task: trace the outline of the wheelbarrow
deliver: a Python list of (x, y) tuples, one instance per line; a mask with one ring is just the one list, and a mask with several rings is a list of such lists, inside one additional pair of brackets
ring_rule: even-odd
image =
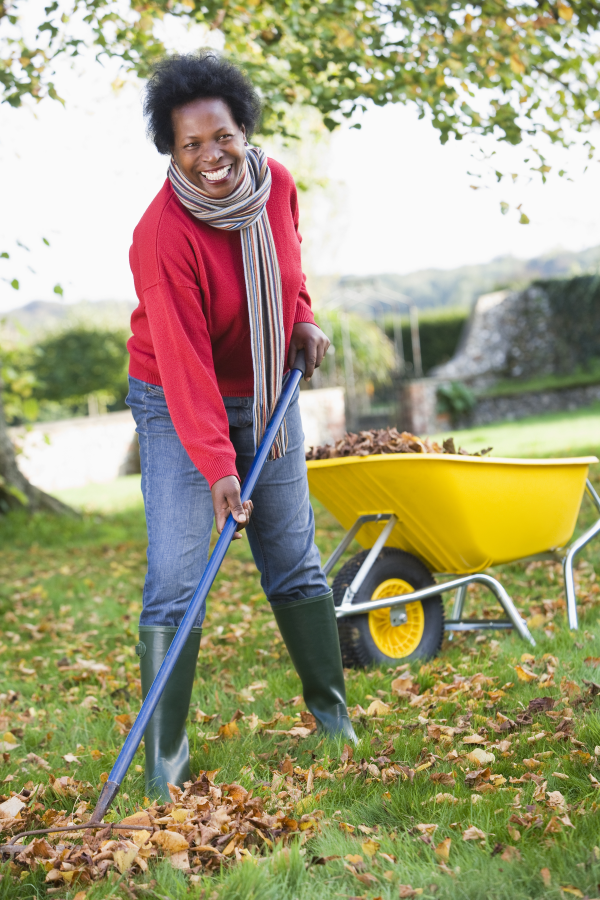
[[(364, 457), (349, 457), (307, 462), (310, 491), (348, 532), (323, 567), (328, 576), (355, 538), (364, 549), (343, 565), (332, 582), (344, 665), (365, 666), (372, 663), (396, 665), (399, 661), (434, 656), (440, 649), (444, 632), (514, 628), (523, 640), (536, 645), (526, 623), (502, 584), (486, 570), (504, 564), (544, 559), (560, 561), (563, 567), (569, 628), (578, 629), (577, 604), (573, 570), (574, 557), (600, 530), (600, 518), (579, 538), (571, 540), (585, 491), (600, 516), (600, 498), (587, 478), (589, 466), (599, 460), (595, 457), (563, 459), (508, 459), (426, 454), (390, 454)], [(490, 590), (505, 613), (500, 619), (465, 618), (468, 584), (479, 583)], [(442, 593), (455, 592), (451, 618), (445, 621)]]

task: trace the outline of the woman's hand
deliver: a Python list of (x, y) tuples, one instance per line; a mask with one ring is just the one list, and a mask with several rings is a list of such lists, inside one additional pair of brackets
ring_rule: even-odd
[(288, 364), (291, 368), (295, 361), (297, 353), (300, 349), (304, 349), (306, 365), (305, 380), (309, 381), (313, 374), (315, 368), (320, 366), (330, 344), (330, 341), (321, 329), (311, 323), (301, 323), (294, 324), (292, 332), (288, 355)]
[(217, 531), (220, 535), (230, 512), (238, 525), (233, 539), (239, 539), (243, 536), (239, 533), (249, 522), (253, 507), (252, 501), (241, 502), (240, 484), (236, 476), (227, 476), (220, 479), (213, 484), (211, 491)]

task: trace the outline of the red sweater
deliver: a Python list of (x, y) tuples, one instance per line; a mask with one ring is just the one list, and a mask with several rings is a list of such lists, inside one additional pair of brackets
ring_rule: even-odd
[[(194, 464), (211, 485), (224, 476), (237, 475), (234, 449), (229, 439), (228, 421), (221, 396), (253, 396), (254, 384), (249, 321), (240, 232), (220, 230), (198, 220), (180, 204), (168, 179), (135, 228), (129, 257), (139, 303), (130, 320), (133, 334), (128, 343), (130, 358), (129, 373), (135, 378), (164, 388), (168, 408), (178, 436)], [(273, 182), (267, 208), (281, 271), (283, 313), (287, 352), (294, 323), (299, 322), (315, 323), (301, 265), (297, 194), (292, 176), (281, 164), (269, 159)]]

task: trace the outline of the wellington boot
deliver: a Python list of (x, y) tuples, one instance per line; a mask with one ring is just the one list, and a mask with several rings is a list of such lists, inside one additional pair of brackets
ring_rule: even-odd
[(358, 742), (350, 721), (346, 705), (345, 687), (340, 647), (332, 593), (328, 592), (319, 596), (278, 604), (273, 607), (274, 615), (294, 666), (302, 682), (304, 698), (306, 705), (317, 721), (318, 729), (333, 737), (341, 736), (354, 743)]
[[(202, 631), (201, 627), (193, 629), (176, 663), (172, 673), (145, 732), (145, 775), (147, 796), (165, 802), (170, 802), (168, 783), (182, 787), (184, 782), (190, 779), (189, 746), (185, 725), (188, 714)], [(161, 665), (176, 632), (177, 627), (161, 626), (139, 626), (140, 641), (136, 647), (136, 652), (139, 656), (143, 698), (145, 698)]]

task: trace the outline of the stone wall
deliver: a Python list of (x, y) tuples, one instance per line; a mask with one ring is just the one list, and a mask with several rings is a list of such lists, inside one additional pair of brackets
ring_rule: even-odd
[[(28, 428), (11, 428), (9, 432), (17, 450), (20, 469), (33, 484), (48, 492), (95, 483), (109, 482), (120, 476), (139, 472), (139, 454), (134, 422), (129, 410), (97, 416), (82, 417), (61, 421), (35, 424)], [(345, 429), (345, 410), (344, 393), (341, 387), (300, 391), (300, 406), (304, 429), (306, 446), (333, 442), (343, 436)]]
[(523, 291), (500, 291), (482, 296), (477, 300), (463, 338), (455, 355), (450, 361), (436, 368), (432, 374), (439, 379), (449, 381), (461, 381), (476, 389), (484, 389), (500, 379), (530, 377), (564, 372), (568, 367), (568, 361), (565, 357), (566, 350), (553, 330), (549, 299), (540, 287), (533, 286)]
[(559, 412), (579, 409), (600, 401), (600, 384), (574, 388), (566, 388), (493, 397), (479, 397), (474, 411), (453, 424), (449, 416), (437, 414), (436, 391), (442, 381), (433, 377), (408, 382), (403, 391), (402, 398), (403, 419), (400, 427), (420, 436), (424, 436), (503, 421), (514, 421), (548, 412)]
[(475, 409), (471, 415), (460, 423), (460, 427), (467, 427), (490, 424), (495, 422), (517, 420), (542, 413), (574, 410), (591, 405), (592, 403), (600, 401), (600, 385), (592, 385), (584, 387), (532, 392), (504, 396), (479, 398)]

